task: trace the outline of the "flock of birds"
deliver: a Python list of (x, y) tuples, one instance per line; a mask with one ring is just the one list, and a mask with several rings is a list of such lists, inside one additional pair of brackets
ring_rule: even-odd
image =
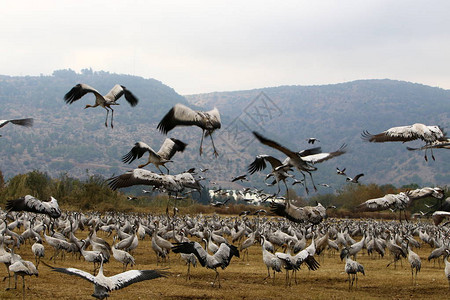
[[(25, 276), (37, 275), (40, 258), (44, 256), (43, 237), (48, 245), (56, 249), (53, 258), (66, 253), (77, 253), (87, 261), (94, 264), (93, 274), (74, 268), (57, 268), (44, 263), (54, 271), (80, 277), (94, 284), (94, 297), (101, 299), (107, 298), (112, 290), (123, 288), (136, 282), (168, 276), (168, 270), (126, 270), (127, 266), (136, 264), (131, 253), (148, 234), (152, 239), (152, 246), (158, 261), (168, 259), (169, 252), (179, 253), (188, 266), (188, 279), (190, 275), (190, 266), (199, 262), (202, 266), (215, 271), (214, 284), (221, 286), (218, 269), (227, 267), (234, 256), (239, 257), (241, 252), (256, 244), (261, 244), (263, 261), (267, 268), (269, 277), (284, 269), (286, 273), (286, 284), (289, 285), (302, 265), (313, 271), (321, 266), (315, 258), (328, 248), (340, 252), (341, 261), (345, 259), (345, 271), (349, 277), (349, 289), (357, 282), (357, 273), (364, 273), (364, 267), (356, 261), (356, 256), (364, 248), (369, 254), (377, 252), (383, 258), (386, 249), (390, 249), (394, 264), (403, 257), (408, 257), (412, 270), (420, 271), (420, 259), (411, 248), (418, 246), (414, 236), (418, 236), (422, 241), (442, 250), (438, 257), (445, 257), (445, 273), (450, 282), (450, 263), (446, 260), (450, 253), (447, 223), (438, 227), (425, 223), (410, 223), (402, 224), (372, 220), (358, 221), (327, 220), (327, 209), (318, 202), (316, 206), (296, 207), (288, 197), (279, 197), (282, 181), (288, 194), (287, 178), (293, 179), (295, 184), (302, 184), (308, 194), (309, 190), (306, 178), (308, 173), (313, 189), (318, 191), (313, 179), (317, 164), (346, 153), (347, 144), (332, 152), (322, 152), (321, 146), (299, 151), (292, 150), (258, 133), (252, 132), (259, 142), (280, 152), (286, 157), (282, 160), (270, 155), (257, 155), (247, 168), (248, 174), (262, 171), (270, 164), (272, 169), (265, 179), (266, 185), (277, 185), (278, 189), (275, 194), (269, 195), (271, 212), (281, 218), (259, 217), (268, 211), (258, 210), (256, 218), (248, 218), (249, 212), (243, 212), (239, 217), (225, 218), (197, 216), (193, 217), (179, 217), (175, 206), (173, 216), (139, 216), (125, 214), (101, 216), (97, 214), (65, 213), (60, 210), (56, 199), (41, 201), (30, 195), (8, 201), (1, 226), (0, 261), (6, 263), (9, 279), (14, 272), (17, 287), (17, 276), (23, 277), (23, 297), (25, 297)], [(174, 154), (185, 151), (187, 144), (175, 138), (167, 138), (157, 152), (144, 142), (137, 142), (122, 158), (123, 163), (132, 163), (148, 152), (148, 161), (137, 168), (106, 180), (112, 190), (137, 185), (150, 185), (155, 190), (166, 192), (177, 200), (187, 190), (201, 191), (203, 176), (197, 177), (194, 167), (180, 174), (170, 174), (166, 164), (173, 161)], [(425, 142), (424, 146), (407, 150), (425, 150), (425, 161), (429, 150), (434, 161), (433, 148), (450, 149), (450, 140), (440, 127), (414, 124), (410, 126), (395, 127), (374, 135), (364, 130), (361, 137), (368, 142), (406, 142), (419, 139)], [(167, 134), (177, 126), (196, 126), (202, 129), (199, 152), (202, 156), (203, 137), (210, 137), (215, 157), (219, 155), (214, 143), (212, 134), (221, 127), (220, 112), (215, 108), (210, 111), (195, 111), (181, 104), (175, 104), (156, 127), (162, 134)], [(100, 106), (106, 110), (105, 126), (108, 127), (108, 118), (111, 111), (110, 127), (113, 128), (114, 107), (123, 95), (130, 106), (136, 106), (139, 102), (137, 97), (123, 85), (116, 85), (104, 96), (87, 84), (77, 84), (63, 97), (68, 105), (91, 93), (95, 95), (95, 103), (84, 108)], [(369, 211), (383, 210), (404, 211), (414, 200), (430, 196), (442, 200), (445, 192), (440, 188), (426, 187), (368, 200), (360, 205), (357, 209)], [(22, 260), (13, 250), (28, 239), (35, 240), (32, 250), (36, 257), (36, 266), (31, 262)], [(109, 261), (111, 255), (123, 263), (124, 272), (107, 278), (103, 272), (103, 265)], [(33, 119), (0, 120), (0, 128), (9, 123), (24, 126), (32, 126)], [(96, 235), (96, 231), (115, 232), (114, 241), (112, 246)], [(349, 183), (358, 183), (364, 173), (348, 178), (345, 168), (337, 168), (336, 173), (345, 177)], [(433, 213), (433, 219), (437, 225), (450, 214), (446, 210)], [(75, 236), (78, 229), (89, 228), (90, 233), (86, 239), (81, 240)], [(160, 174), (142, 168), (154, 163)], [(248, 180), (245, 174), (233, 178), (232, 182)], [(20, 235), (12, 230), (22, 227), (26, 230)], [(223, 202), (210, 203), (217, 207), (225, 205), (229, 199)], [(205, 243), (205, 248), (198, 241), (192, 241), (188, 238), (196, 237)], [(311, 137), (307, 142), (312, 145), (320, 140)], [(301, 173), (302, 179), (295, 179), (294, 171)], [(358, 235), (364, 237), (358, 242), (351, 238)], [(241, 193), (242, 198), (249, 192), (248, 188)], [(306, 245), (307, 238), (311, 240), (310, 246)], [(160, 167), (166, 168), (166, 175)], [(274, 181), (266, 183), (270, 177)], [(8, 225), (7, 218), (13, 220)], [(93, 250), (86, 250), (90, 245)]]

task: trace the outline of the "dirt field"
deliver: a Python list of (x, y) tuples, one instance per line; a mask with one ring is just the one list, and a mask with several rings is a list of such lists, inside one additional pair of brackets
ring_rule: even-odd
[[(414, 249), (422, 258), (422, 269), (418, 276), (417, 285), (412, 285), (409, 263), (403, 259), (403, 265), (398, 264), (395, 270), (392, 264), (389, 268), (385, 268), (390, 259), (390, 255), (375, 259), (368, 257), (365, 251), (357, 259), (365, 268), (367, 276), (359, 276), (358, 287), (349, 291), (347, 277), (344, 271), (344, 262), (340, 261), (338, 253), (327, 253), (318, 259), (321, 265), (318, 271), (301, 270), (297, 275), (298, 284), (285, 287), (285, 273), (278, 273), (275, 280), (263, 280), (268, 272), (262, 260), (261, 246), (256, 244), (250, 248), (248, 262), (241, 252), (241, 259), (233, 258), (228, 268), (220, 271), (222, 288), (211, 286), (215, 275), (214, 271), (198, 266), (191, 269), (191, 280), (186, 280), (186, 267), (177, 254), (170, 253), (170, 264), (156, 265), (156, 257), (150, 245), (150, 237), (145, 237), (133, 254), (137, 263), (134, 269), (153, 269), (168, 267), (171, 274), (167, 277), (138, 283), (121, 290), (111, 292), (111, 299), (380, 299), (442, 299), (448, 297), (449, 289), (444, 273), (442, 260), (440, 265), (425, 261), (432, 249), (426, 244), (420, 249)], [(80, 278), (50, 271), (48, 267), (41, 264), (39, 268), (39, 277), (26, 278), (26, 299), (92, 299), (93, 285)], [(73, 267), (92, 272), (93, 265), (68, 254), (65, 260), (57, 259), (56, 264), (47, 260), (53, 253), (53, 249), (43, 242), (46, 248), (46, 262), (57, 267)], [(2, 288), (0, 292), (0, 299), (20, 299), (22, 295), (22, 281), (19, 277), (18, 289), (7, 291)], [(105, 274), (109, 276), (122, 272), (122, 265), (111, 256), (111, 261), (105, 265)], [(31, 252), (31, 245), (27, 243), (17, 251), (23, 258), (34, 262)], [(77, 237), (82, 238), (87, 237), (87, 231), (77, 233)], [(99, 232), (98, 236), (112, 242), (112, 239)], [(0, 267), (0, 274), (6, 275), (6, 268)], [(7, 287), (7, 280), (2, 284)]]

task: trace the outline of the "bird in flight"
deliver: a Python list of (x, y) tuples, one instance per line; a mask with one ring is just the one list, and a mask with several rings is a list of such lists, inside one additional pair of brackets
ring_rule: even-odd
[[(362, 135), (362, 139), (369, 142), (381, 143), (384, 142), (406, 142), (420, 139), (425, 142), (427, 146), (438, 141), (444, 141), (448, 139), (442, 129), (438, 126), (429, 126), (419, 123), (414, 123), (416, 124), (405, 126), (393, 127), (378, 134), (371, 135), (368, 131), (363, 131)], [(427, 162), (428, 159), (426, 153), (427, 148), (425, 148), (425, 155), (424, 157)], [(433, 161), (435, 159), (432, 152), (432, 147), (431, 149), (432, 157)]]
[(156, 128), (164, 134), (166, 134), (177, 126), (190, 126), (194, 125), (200, 127), (202, 130), (202, 136), (200, 146), (200, 155), (202, 155), (202, 145), (204, 137), (210, 136), (215, 155), (217, 158), (218, 153), (215, 147), (212, 135), (214, 131), (221, 128), (220, 114), (217, 108), (207, 112), (201, 111), (195, 111), (184, 105), (180, 104), (176, 104), (163, 118)]
[(113, 117), (114, 111), (111, 106), (120, 104), (116, 102), (122, 95), (125, 95), (125, 98), (129, 104), (133, 107), (138, 104), (138, 99), (124, 86), (118, 84), (113, 87), (105, 96), (101, 95), (98, 91), (86, 84), (80, 83), (73, 87), (69, 92), (65, 94), (64, 99), (67, 104), (71, 104), (76, 101), (80, 99), (85, 95), (89, 93), (93, 93), (96, 98), (95, 104), (91, 105), (87, 104), (84, 108), (103, 107), (107, 111), (105, 125), (107, 127), (107, 122), (110, 109), (111, 111), (111, 121), (110, 124), (113, 129)]
[(358, 181), (360, 177), (364, 176), (364, 174), (362, 173), (360, 174), (359, 174), (352, 178), (351, 177), (347, 177), (346, 180), (348, 182), (355, 183), (359, 183), (359, 181)]
[(122, 161), (125, 163), (132, 163), (135, 159), (140, 158), (147, 152), (149, 153), (148, 163), (143, 164), (138, 166), (138, 168), (142, 168), (152, 163), (156, 166), (161, 173), (162, 173), (160, 166), (164, 166), (169, 174), (169, 169), (164, 165), (168, 162), (172, 162), (170, 159), (174, 156), (176, 152), (183, 152), (187, 145), (181, 141), (173, 138), (166, 138), (164, 142), (158, 152), (155, 151), (149, 146), (146, 143), (140, 142), (135, 143), (135, 146), (127, 154), (122, 157)]

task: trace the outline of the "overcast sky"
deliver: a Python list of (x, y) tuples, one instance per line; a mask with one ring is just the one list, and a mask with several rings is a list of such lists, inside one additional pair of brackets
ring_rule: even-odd
[(415, 82), (450, 89), (450, 1), (379, 0), (293, 1), (163, 1), (93, 1), (50, 1), (46, 0), (26, 1), (2, 1), (0, 13), (0, 75), (51, 75), (54, 70), (71, 68), (77, 72), (84, 68), (158, 79), (183, 95), (204, 92), (239, 90), (284, 85), (304, 85), (338, 83), (360, 79), (387, 78)]

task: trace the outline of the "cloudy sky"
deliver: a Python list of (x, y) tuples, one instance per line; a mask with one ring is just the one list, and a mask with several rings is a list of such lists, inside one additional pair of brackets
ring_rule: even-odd
[(132, 1), (58, 1), (54, 0), (26, 1), (3, 1), (0, 13), (0, 75), (51, 75), (54, 70), (71, 68), (77, 72), (84, 68), (155, 78), (170, 86), (182, 95), (205, 92), (239, 90), (282, 85), (304, 85), (338, 83), (359, 79), (386, 78), (410, 81), (450, 89), (450, 1), (381, 0), (289, 1), (184, 1)]

